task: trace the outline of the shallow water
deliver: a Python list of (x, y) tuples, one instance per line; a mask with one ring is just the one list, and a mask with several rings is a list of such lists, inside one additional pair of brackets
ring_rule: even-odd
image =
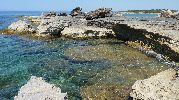
[[(32, 75), (36, 76), (43, 77), (47, 82), (52, 83), (61, 88), (63, 92), (67, 92), (70, 98), (70, 99), (74, 100), (83, 98), (91, 98), (95, 100), (113, 99), (115, 100), (128, 99), (132, 84), (137, 80), (147, 78), (159, 72), (168, 68), (169, 67), (160, 63), (153, 58), (148, 57), (139, 51), (135, 49), (131, 48), (127, 46), (121, 41), (114, 39), (99, 39), (79, 40), (65, 39), (61, 38), (49, 40), (37, 40), (22, 37), (14, 35), (0, 35), (0, 99), (12, 99), (17, 93), (20, 87), (25, 84)], [(3, 19), (0, 19), (0, 28), (6, 28), (11, 21), (19, 20), (17, 18), (9, 15)]]
[[(138, 79), (143, 79), (148, 77), (167, 68), (166, 66), (159, 63), (152, 58), (146, 56), (140, 52), (134, 49), (130, 48), (126, 46), (120, 41), (112, 39), (110, 40), (103, 39), (93, 40), (77, 40), (59, 39), (55, 39), (46, 41), (38, 40), (33, 40), (16, 36), (12, 36), (0, 35), (0, 98), (12, 98), (17, 92), (20, 87), (21, 86), (26, 83), (29, 78), (33, 75), (43, 77), (45, 80), (58, 86), (65, 92), (68, 92), (70, 97), (74, 97), (81, 98), (81, 96), (85, 98), (89, 95), (91, 95), (92, 90), (85, 91), (88, 89), (94, 89), (99, 92), (103, 92), (97, 88), (96, 89), (96, 85), (104, 86), (102, 89), (115, 85), (119, 90), (123, 86), (129, 86)], [(107, 98), (111, 97), (108, 95)]]

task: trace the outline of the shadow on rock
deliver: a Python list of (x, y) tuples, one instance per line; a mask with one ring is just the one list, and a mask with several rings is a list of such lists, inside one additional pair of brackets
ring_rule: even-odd
[(179, 54), (173, 50), (166, 44), (164, 44), (164, 42), (169, 43), (170, 39), (171, 41), (172, 39), (155, 33), (149, 32), (143, 29), (135, 29), (130, 27), (125, 24), (118, 24), (113, 27), (114, 34), (115, 33), (117, 38), (121, 40), (134, 42), (139, 41), (137, 42), (142, 43), (141, 46), (147, 45), (151, 47), (151, 49), (158, 53), (159, 53), (170, 58), (168, 59), (171, 60), (178, 62), (179, 60)]

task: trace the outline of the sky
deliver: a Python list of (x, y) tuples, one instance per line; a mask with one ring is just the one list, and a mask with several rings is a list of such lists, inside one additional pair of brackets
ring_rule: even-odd
[(179, 10), (179, 0), (1, 0), (0, 3), (0, 11), (70, 11), (75, 7), (79, 6), (83, 8), (83, 11), (88, 11), (93, 10), (100, 7), (108, 7), (113, 8), (113, 11), (125, 10), (134, 9), (172, 9)]

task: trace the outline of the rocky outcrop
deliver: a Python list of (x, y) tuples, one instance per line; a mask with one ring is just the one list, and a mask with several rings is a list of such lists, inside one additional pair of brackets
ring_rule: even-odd
[(90, 20), (100, 18), (111, 17), (112, 15), (112, 8), (100, 8), (94, 11), (92, 11), (86, 14), (85, 18), (88, 20)]
[(67, 16), (67, 13), (63, 12), (62, 12), (57, 15), (59, 16)]
[(54, 17), (58, 14), (55, 12), (42, 12), (41, 16), (44, 17)]
[(178, 21), (179, 19), (179, 11), (175, 14), (175, 17)]
[(161, 72), (156, 75), (144, 80), (140, 80), (136, 81), (132, 87), (133, 91), (130, 94), (133, 99), (151, 100), (178, 100), (179, 98), (179, 79), (178, 75), (179, 73), (173, 69), (168, 69), (168, 70)]
[[(135, 43), (141, 46), (142, 47), (149, 48), (147, 49), (152, 50), (159, 54), (164, 55), (168, 60), (173, 61), (179, 61), (179, 52), (178, 43), (179, 45), (178, 38), (179, 40), (177, 32), (179, 31), (175, 30), (160, 30), (160, 27), (158, 30), (154, 30), (160, 25), (156, 25), (154, 26), (150, 25), (148, 28), (147, 23), (150, 23), (148, 22), (144, 22), (142, 23), (141, 21), (135, 22), (137, 21), (128, 21), (130, 22), (125, 21), (128, 23), (124, 24), (117, 24), (113, 27), (113, 31), (114, 31), (118, 39), (120, 39), (126, 41)], [(159, 55), (155, 56), (157, 57), (161, 56)]]
[(173, 12), (170, 10), (166, 10), (168, 11), (163, 11), (160, 16), (160, 17), (164, 17), (169, 18), (173, 16)]
[(64, 25), (60, 19), (57, 18), (59, 17), (52, 17), (48, 19), (42, 19), (40, 24), (37, 28), (37, 30), (38, 34), (36, 35), (40, 36), (55, 35), (60, 35), (61, 31), (64, 29), (65, 25), (65, 23)]
[(12, 23), (8, 28), (8, 29), (20, 32), (26, 31), (33, 32), (36, 30), (34, 29), (33, 29), (31, 24), (26, 22), (26, 21), (19, 20), (19, 21)]
[(179, 19), (179, 12), (175, 12), (174, 14), (171, 10), (166, 10), (168, 11), (163, 11), (160, 15), (160, 17), (170, 18), (174, 18)]
[(101, 28), (93, 27), (81, 26), (77, 26), (75, 27), (65, 27), (65, 29), (61, 32), (62, 36), (73, 38), (82, 38), (97, 37), (114, 37), (114, 31), (113, 33), (112, 29)]
[(82, 11), (82, 8), (78, 7), (77, 7), (75, 8), (71, 11), (70, 15), (73, 17), (73, 16), (84, 15), (84, 13), (80, 11)]
[(43, 78), (38, 78), (34, 76), (32, 76), (30, 80), (25, 85), (21, 87), (20, 91), (19, 91), (17, 96), (14, 97), (14, 100), (67, 100), (67, 93), (61, 93), (61, 89), (54, 86), (54, 85), (47, 83), (43, 80), (41, 79)]

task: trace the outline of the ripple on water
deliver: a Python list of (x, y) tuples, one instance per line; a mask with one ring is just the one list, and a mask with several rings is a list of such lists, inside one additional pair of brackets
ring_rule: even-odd
[(47, 81), (54, 84), (62, 89), (63, 92), (67, 92), (71, 99), (79, 98), (87, 98), (89, 97), (93, 99), (107, 99), (111, 98), (116, 99), (127, 98), (130, 91), (131, 85), (137, 80), (146, 78), (168, 68), (168, 67), (156, 61), (152, 58), (150, 58), (135, 49), (126, 46), (120, 41), (112, 39), (100, 39), (79, 40), (59, 39), (55, 39), (46, 41), (38, 40), (33, 40), (19, 37), (15, 36), (10, 36), (0, 35), (0, 97), (9, 99), (13, 97), (21, 86), (26, 83), (29, 78), (33, 75), (37, 76), (42, 77)]

